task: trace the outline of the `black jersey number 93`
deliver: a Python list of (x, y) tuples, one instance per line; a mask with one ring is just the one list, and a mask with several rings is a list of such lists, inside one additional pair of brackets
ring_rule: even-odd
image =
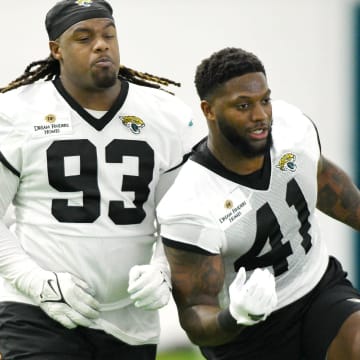
[[(51, 212), (59, 222), (80, 223), (93, 223), (100, 215), (100, 205), (101, 197), (98, 182), (98, 160), (96, 147), (87, 139), (79, 140), (62, 140), (53, 142), (47, 150), (47, 164), (49, 184), (60, 192), (74, 192), (83, 191), (83, 202), (81, 206), (69, 206), (69, 199), (53, 199)], [(121, 191), (134, 191), (134, 207), (130, 208), (124, 206), (124, 202), (116, 199), (110, 200), (108, 206), (108, 215), (114, 223), (118, 225), (137, 224), (142, 222), (146, 215), (143, 206), (149, 195), (149, 184), (153, 179), (154, 159), (154, 151), (146, 142), (140, 141), (115, 139), (108, 144), (105, 149), (105, 162), (110, 163), (122, 163), (124, 155), (138, 158), (138, 175), (123, 175)], [(65, 175), (65, 157), (79, 157), (80, 167), (78, 175)]]

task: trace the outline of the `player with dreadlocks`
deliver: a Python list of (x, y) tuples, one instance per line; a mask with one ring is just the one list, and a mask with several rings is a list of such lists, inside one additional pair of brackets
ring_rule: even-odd
[[(28, 65), (24, 72), (25, 73), (7, 85), (6, 87), (0, 88), (0, 92), (3, 93), (24, 85), (27, 85), (42, 79), (49, 81), (60, 75), (60, 67), (59, 62), (50, 55), (49, 57), (44, 60), (35, 61)], [(119, 79), (125, 80), (136, 84), (160, 89), (162, 85), (166, 86), (171, 85), (180, 86), (180, 83), (165, 78), (152, 75), (148, 73), (143, 73), (121, 65), (120, 66), (118, 75)]]
[(22, 75), (1, 90), (0, 101), (0, 220), (10, 204), (14, 204), (16, 215), (14, 232), (0, 222), (0, 352), (6, 360), (22, 359), (73, 360), (120, 359), (155, 360), (159, 331), (158, 309), (167, 304), (171, 293), (168, 266), (156, 234), (155, 206), (174, 178), (175, 172), (189, 153), (196, 137), (191, 110), (174, 96), (159, 90), (164, 85), (179, 85), (170, 80), (135, 71), (121, 65), (115, 24), (111, 5), (104, 0), (90, 1), (62, 0), (54, 5), (47, 14), (45, 24), (49, 36), (50, 56), (44, 60), (31, 63)]

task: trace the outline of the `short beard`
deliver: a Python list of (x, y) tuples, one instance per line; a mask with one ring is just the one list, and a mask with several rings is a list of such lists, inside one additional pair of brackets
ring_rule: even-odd
[(117, 80), (117, 76), (113, 74), (106, 74), (103, 76), (93, 76), (93, 79), (94, 83), (97, 88), (106, 89), (111, 87), (115, 85)]
[(222, 134), (233, 147), (243, 156), (247, 158), (254, 158), (263, 155), (268, 152), (273, 144), (272, 130), (270, 126), (268, 136), (266, 142), (263, 146), (255, 146), (245, 138), (237, 134), (232, 127), (227, 124), (221, 117), (218, 121), (219, 128)]

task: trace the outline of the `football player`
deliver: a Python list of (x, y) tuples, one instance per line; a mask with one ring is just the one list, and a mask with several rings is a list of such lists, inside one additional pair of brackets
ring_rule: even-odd
[[(231, 360), (235, 359), (250, 360), (309, 359), (348, 360), (360, 359), (360, 294), (352, 285), (337, 258), (329, 257), (324, 239), (321, 238), (315, 214), (316, 208), (359, 231), (360, 227), (360, 192), (348, 176), (322, 154), (317, 130), (313, 122), (297, 108), (283, 101), (272, 101), (264, 66), (256, 56), (239, 48), (226, 48), (212, 54), (197, 67), (195, 82), (209, 130), (208, 138), (200, 143), (159, 205), (158, 213), (165, 250), (171, 267), (174, 298), (177, 304), (181, 324), (192, 341), (199, 346), (206, 359)], [(273, 280), (267, 272), (274, 276), (276, 292), (274, 296)]]
[(167, 304), (171, 293), (168, 266), (160, 241), (156, 246), (157, 231), (155, 206), (171, 182), (197, 137), (190, 109), (174, 96), (159, 87), (177, 83), (120, 66), (118, 41), (112, 9), (108, 2), (101, 0), (86, 1), (64, 0), (55, 4), (45, 16), (51, 54), (47, 59), (30, 63), (23, 75), (1, 89), (0, 104), (0, 220), (10, 204), (14, 204), (16, 219), (11, 232), (4, 222), (0, 223), (0, 352), (5, 359), (60, 359), (132, 359), (136, 360), (155, 359), (156, 347), (159, 337), (159, 319), (157, 309)]

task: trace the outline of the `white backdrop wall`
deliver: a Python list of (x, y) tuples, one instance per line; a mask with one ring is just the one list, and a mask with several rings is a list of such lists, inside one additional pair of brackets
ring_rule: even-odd
[[(319, 130), (324, 154), (338, 164), (352, 175), (353, 162), (352, 151), (352, 126), (354, 119), (352, 99), (352, 40), (352, 17), (355, 0), (200, 0), (112, 0), (118, 31), (122, 63), (133, 68), (180, 81), (183, 86), (175, 92), (194, 109), (199, 129), (205, 129), (205, 122), (200, 112), (199, 103), (193, 84), (194, 72), (200, 61), (215, 51), (228, 46), (242, 47), (257, 54), (263, 61), (266, 67), (273, 98), (281, 98), (297, 105), (314, 120)], [(45, 13), (57, 1), (51, 0), (38, 0), (30, 2), (23, 0), (11, 2), (0, 0), (1, 8), (0, 18), (1, 50), (0, 84), (4, 85), (22, 73), (25, 67), (32, 61), (45, 58), (49, 54), (44, 23)], [(355, 277), (354, 260), (352, 256), (353, 231), (320, 214), (322, 229), (331, 253), (336, 254), (348, 270), (351, 278)], [(177, 318), (172, 303), (163, 313), (163, 334), (162, 347), (174, 342), (173, 336), (169, 341), (169, 334), (176, 333), (179, 342), (183, 341), (182, 334), (169, 318)]]

